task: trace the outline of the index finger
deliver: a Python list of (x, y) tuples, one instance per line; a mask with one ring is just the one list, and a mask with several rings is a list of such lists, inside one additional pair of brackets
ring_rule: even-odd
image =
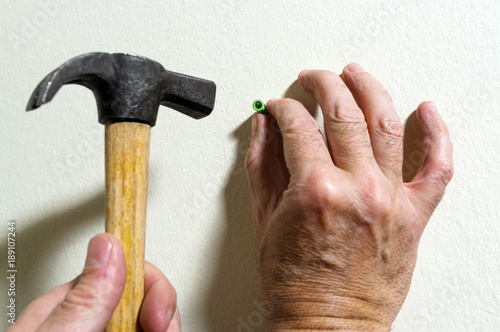
[(333, 162), (322, 134), (319, 129), (318, 123), (301, 103), (292, 99), (286, 98), (284, 99), (274, 99), (267, 102), (266, 106), (270, 114), (277, 120), (283, 139), (283, 146), (286, 163), (292, 178), (311, 166), (319, 163), (333, 167)]

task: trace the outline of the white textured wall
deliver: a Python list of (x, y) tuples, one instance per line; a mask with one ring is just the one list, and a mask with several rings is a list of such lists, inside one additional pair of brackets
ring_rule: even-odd
[[(218, 84), (216, 107), (211, 116), (199, 122), (163, 108), (160, 112), (157, 126), (153, 128), (152, 137), (146, 256), (165, 272), (177, 289), (185, 331), (236, 331), (242, 320), (259, 326), (260, 313), (257, 302), (250, 204), (242, 164), (250, 130), (251, 101), (290, 95), (314, 106), (314, 100), (299, 91), (293, 82), (301, 68), (324, 68), (339, 72), (348, 62), (358, 61), (386, 86), (404, 122), (421, 100), (434, 99), (450, 128), (455, 150), (456, 173), (421, 242), (419, 258), (410, 294), (394, 326), (395, 331), (500, 331), (500, 217), (499, 154), (500, 97), (499, 28), (500, 6), (498, 1), (392, 1), (345, 0), (331, 1), (155, 0), (142, 2), (45, 0), (14, 1), (1, 0), (0, 95), (1, 150), (0, 179), (0, 269), (6, 273), (6, 222), (12, 218), (18, 221), (18, 267), (17, 298), (19, 309), (49, 289), (76, 276), (82, 270), (88, 239), (104, 229), (103, 127), (98, 122), (93, 94), (79, 86), (65, 86), (50, 104), (29, 115), (23, 110), (36, 83), (53, 69), (73, 56), (92, 51), (134, 52), (161, 62), (168, 69), (213, 80)], [(2, 277), (0, 298), (6, 299), (6, 281)], [(6, 327), (5, 309), (0, 309), (0, 327)], [(253, 331), (265, 331), (264, 323)]]

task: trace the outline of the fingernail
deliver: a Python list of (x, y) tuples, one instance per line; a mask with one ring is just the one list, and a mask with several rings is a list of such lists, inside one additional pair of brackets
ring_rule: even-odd
[(111, 251), (112, 247), (112, 243), (103, 235), (98, 235), (91, 239), (89, 243), (86, 262), (84, 267), (101, 267), (107, 264)]
[(347, 68), (350, 72), (355, 73), (367, 72), (366, 71), (366, 70), (360, 65), (356, 63), (350, 63)]
[(253, 114), (252, 119), (252, 136), (255, 136), (257, 129), (258, 124), (258, 120), (257, 118), (258, 114)]

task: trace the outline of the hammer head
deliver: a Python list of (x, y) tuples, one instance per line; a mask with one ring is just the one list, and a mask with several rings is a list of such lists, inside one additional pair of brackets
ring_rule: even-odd
[(49, 74), (41, 81), (33, 93), (27, 106), (27, 111), (33, 110), (50, 101), (63, 84), (78, 84), (86, 87), (93, 91), (96, 99), (98, 108), (99, 122), (105, 125), (127, 121), (144, 123), (154, 126), (156, 122), (157, 114), (160, 105), (171, 108), (197, 119), (202, 118), (210, 114), (214, 107), (216, 87), (214, 82), (169, 71), (165, 70), (163, 66), (157, 62), (147, 58), (131, 54), (113, 53), (89, 53), (74, 58), (66, 62)]

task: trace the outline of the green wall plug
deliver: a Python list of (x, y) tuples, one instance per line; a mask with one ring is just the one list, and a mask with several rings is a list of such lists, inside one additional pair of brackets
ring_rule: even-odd
[(263, 114), (268, 115), (268, 112), (266, 108), (265, 103), (261, 100), (255, 100), (252, 105), (254, 110), (259, 113)]

